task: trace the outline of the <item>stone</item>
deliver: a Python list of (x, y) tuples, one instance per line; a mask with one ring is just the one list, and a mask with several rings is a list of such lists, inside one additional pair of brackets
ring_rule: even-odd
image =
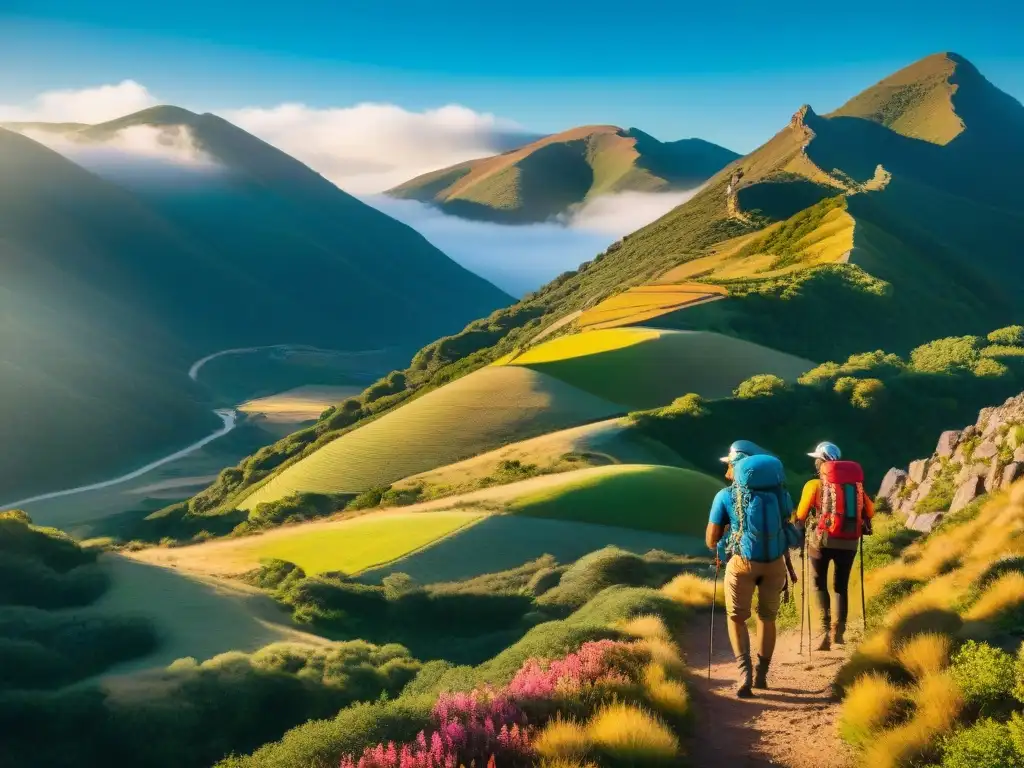
[(938, 457), (949, 457), (953, 455), (961, 440), (963, 432), (959, 430), (949, 430), (941, 433), (935, 453)]
[(913, 498), (915, 505), (919, 501), (927, 497), (934, 483), (930, 479), (926, 479), (913, 493)]
[(980, 444), (975, 450), (972, 457), (975, 461), (990, 459), (998, 454), (998, 447), (993, 440), (987, 440)]
[(910, 481), (916, 484), (922, 483), (925, 479), (930, 461), (927, 459), (922, 459), (911, 462), (908, 468), (908, 476)]
[(1000, 488), (1003, 474), (998, 462), (993, 461), (985, 477), (984, 486), (986, 493), (991, 493)]
[(1004, 468), (1000, 486), (1002, 488), (1006, 488), (1018, 480), (1024, 477), (1024, 462), (1014, 462), (1009, 464)]
[(909, 516), (905, 526), (910, 529), (927, 533), (929, 532), (942, 520), (944, 513), (940, 512), (935, 512)]
[(949, 511), (951, 513), (956, 512), (967, 506), (984, 492), (984, 480), (979, 477), (972, 477), (959, 486), (953, 498)]
[(1016, 449), (1013, 456), (1013, 460), (1016, 462), (1024, 462), (1024, 444)]
[(877, 496), (885, 499), (889, 502), (890, 508), (896, 508), (895, 498), (906, 485), (908, 479), (908, 475), (906, 471), (896, 468), (891, 468), (884, 477), (878, 490)]
[(978, 461), (977, 463), (967, 464), (960, 469), (953, 483), (958, 487), (971, 478), (978, 477), (985, 477), (989, 470), (989, 465)]

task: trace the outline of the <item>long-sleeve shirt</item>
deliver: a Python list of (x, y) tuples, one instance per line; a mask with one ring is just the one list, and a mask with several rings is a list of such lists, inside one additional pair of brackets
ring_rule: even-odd
[[(795, 520), (807, 526), (809, 519), (815, 521), (820, 511), (817, 507), (820, 494), (820, 480), (815, 478), (805, 484), (794, 515)], [(856, 549), (858, 544), (857, 539), (829, 539), (826, 534), (823, 541), (816, 529), (816, 525), (810, 525), (808, 532), (808, 548), (813, 551), (822, 547), (837, 549)], [(863, 497), (864, 501), (863, 516), (868, 519), (873, 518), (875, 511), (873, 502), (866, 492)]]

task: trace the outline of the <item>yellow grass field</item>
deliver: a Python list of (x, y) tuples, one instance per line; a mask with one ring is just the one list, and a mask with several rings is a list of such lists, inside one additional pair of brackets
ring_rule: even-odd
[(689, 306), (721, 298), (727, 295), (726, 289), (712, 285), (697, 283), (681, 283), (638, 286), (604, 300), (592, 308), (582, 313), (578, 320), (580, 330), (592, 330), (607, 329), (640, 323)]
[(771, 373), (791, 381), (814, 366), (812, 362), (736, 338), (708, 332), (676, 331), (636, 327), (592, 331), (558, 338), (539, 345), (516, 358), (505, 367), (524, 366), (560, 379), (580, 389), (630, 408), (650, 408), (667, 404), (683, 394), (694, 392), (709, 398), (729, 396), (738, 384), (755, 374)]
[(238, 406), (237, 410), (249, 414), (262, 414), (270, 422), (293, 423), (316, 420), (327, 408), (348, 398), (360, 394), (361, 388), (357, 387), (309, 385), (295, 388), (278, 394), (250, 400)]
[(143, 561), (180, 568), (189, 571), (217, 575), (233, 575), (245, 572), (259, 566), (261, 559), (276, 558), (295, 563), (311, 574), (333, 571), (355, 574), (368, 568), (384, 564), (409, 554), (481, 519), (482, 512), (449, 510), (426, 513), (387, 511), (344, 520), (285, 527), (254, 536), (217, 541), (179, 548), (143, 550), (131, 556)]
[(459, 461), (509, 443), (552, 431), (621, 414), (625, 409), (542, 373), (525, 368), (508, 366), (484, 368), (402, 406), (384, 416), (323, 446), (320, 450), (282, 471), (236, 504), (245, 509), (301, 491), (325, 493), (357, 493), (377, 485), (388, 484), (408, 476)]
[[(448, 488), (457, 493), (476, 482), (494, 475), (503, 461), (518, 461), (524, 465), (535, 465), (543, 471), (564, 471), (608, 464), (658, 464), (681, 466), (684, 462), (675, 452), (665, 446), (630, 429), (626, 420), (621, 418), (603, 421), (559, 431), (511, 444), (469, 459), (412, 476), (394, 485), (399, 488), (421, 485), (436, 491)], [(571, 454), (576, 460), (567, 459)]]
[(819, 225), (795, 244), (800, 256), (796, 262), (777, 269), (769, 268), (777, 256), (769, 253), (742, 254), (742, 250), (747, 244), (772, 232), (781, 226), (781, 222), (758, 232), (729, 240), (716, 246), (712, 253), (669, 270), (657, 280), (656, 284), (666, 286), (699, 277), (707, 279), (769, 278), (814, 266), (846, 260), (854, 245), (855, 220), (844, 208), (835, 208), (827, 213)]

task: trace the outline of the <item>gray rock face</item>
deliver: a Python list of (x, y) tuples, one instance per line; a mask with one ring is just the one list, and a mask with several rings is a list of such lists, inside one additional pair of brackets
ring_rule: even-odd
[(916, 484), (922, 483), (925, 479), (930, 461), (926, 458), (909, 463), (908, 472), (909, 480)]
[(907, 517), (906, 527), (908, 528), (926, 533), (930, 532), (942, 519), (945, 513), (939, 512), (919, 514), (914, 514)]
[(961, 510), (973, 501), (984, 492), (984, 480), (979, 477), (973, 477), (968, 480), (959, 486), (953, 498), (949, 511), (951, 513)]
[(984, 484), (985, 492), (990, 493), (1000, 488), (1003, 476), (1003, 472), (997, 461), (993, 461), (985, 477)]
[(967, 464), (961, 468), (956, 477), (954, 482), (958, 487), (972, 477), (985, 477), (990, 469), (987, 464), (978, 462), (978, 463)]
[(908, 479), (907, 472), (897, 468), (891, 468), (884, 477), (878, 491), (877, 496), (885, 499), (889, 502), (890, 508), (896, 508), (894, 502), (898, 494), (905, 486)]
[(1004, 468), (1000, 486), (1001, 488), (1005, 488), (1024, 477), (1024, 462), (1014, 462), (1009, 464)]
[(935, 453), (938, 457), (951, 457), (960, 443), (963, 431), (957, 430), (949, 430), (941, 433)]

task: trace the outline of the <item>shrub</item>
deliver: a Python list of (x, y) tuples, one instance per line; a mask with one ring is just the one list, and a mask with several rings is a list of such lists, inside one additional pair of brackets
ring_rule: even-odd
[(1002, 710), (1011, 699), (1014, 687), (1015, 661), (1013, 657), (1000, 649), (990, 645), (969, 640), (954, 655), (951, 671), (953, 678), (962, 692), (967, 705), (984, 714), (991, 714)]
[(1024, 768), (1024, 755), (1016, 750), (1011, 740), (1008, 726), (1004, 723), (985, 717), (969, 727), (959, 730), (943, 741), (942, 768)]
[(1020, 646), (1015, 663), (1015, 677), (1013, 694), (1019, 702), (1024, 703), (1024, 643)]
[(537, 737), (534, 744), (536, 751), (541, 757), (554, 760), (559, 759), (570, 761), (580, 760), (585, 757), (591, 748), (591, 741), (585, 725), (559, 717), (550, 721), (542, 730)]
[(1024, 346), (1024, 326), (1018, 325), (1014, 325), (995, 330), (987, 335), (987, 339), (990, 343), (998, 345), (1015, 346)]
[(854, 407), (862, 409), (869, 409), (876, 405), (885, 393), (885, 385), (880, 379), (873, 378), (867, 379), (859, 380), (853, 388), (851, 395), (850, 402)]
[(759, 374), (751, 377), (739, 384), (733, 393), (737, 398), (746, 399), (772, 396), (786, 389), (787, 385), (783, 379), (775, 375), (769, 374)]
[(697, 576), (692, 573), (683, 573), (676, 577), (662, 588), (662, 592), (673, 600), (689, 607), (698, 608), (709, 608), (715, 599), (719, 605), (724, 605), (724, 588), (716, 590), (713, 581)]
[(991, 377), (995, 378), (1009, 374), (1009, 368), (1003, 363), (989, 357), (983, 357), (971, 368), (974, 375), (978, 377)]
[(922, 373), (948, 373), (958, 370), (972, 370), (979, 361), (979, 351), (982, 341), (978, 336), (964, 336), (939, 339), (917, 347), (911, 353), (910, 359), (912, 368)]

